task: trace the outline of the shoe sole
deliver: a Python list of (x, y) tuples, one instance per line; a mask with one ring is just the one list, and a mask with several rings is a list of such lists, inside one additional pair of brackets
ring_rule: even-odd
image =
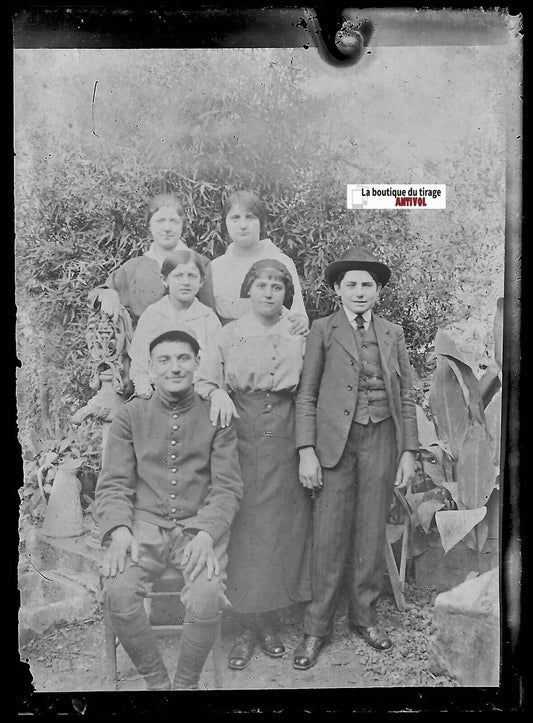
[(284, 656), (286, 652), (285, 648), (283, 651), (274, 653), (274, 652), (269, 651), (266, 649), (261, 647), (262, 652), (264, 653), (268, 656), (272, 658), (278, 658)]
[(232, 664), (232, 663), (228, 661), (228, 667), (233, 670), (244, 670), (250, 664), (251, 660), (251, 657), (244, 665), (240, 665)]
[(318, 656), (313, 662), (308, 665), (304, 665), (298, 664), (293, 661), (293, 668), (297, 669), (298, 670), (307, 670), (314, 666), (318, 660)]

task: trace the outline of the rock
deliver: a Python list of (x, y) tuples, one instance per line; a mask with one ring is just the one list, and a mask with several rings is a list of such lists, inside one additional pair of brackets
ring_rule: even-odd
[(500, 647), (499, 604), (499, 570), (497, 568), (464, 582), (453, 589), (438, 595), (434, 605), (434, 616), (435, 632), (430, 651), (429, 668), (434, 675), (448, 675), (456, 679), (459, 684), (467, 686), (499, 686)]

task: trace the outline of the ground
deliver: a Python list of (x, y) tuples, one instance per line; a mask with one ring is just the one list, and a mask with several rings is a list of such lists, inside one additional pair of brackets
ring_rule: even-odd
[[(225, 663), (231, 643), (233, 630), (231, 620), (225, 620), (222, 632), (224, 689), (359, 688), (382, 687), (441, 687), (458, 685), (451, 678), (433, 675), (429, 669), (428, 656), (432, 630), (432, 605), (436, 593), (407, 584), (406, 589), (407, 610), (400, 612), (396, 609), (393, 598), (386, 595), (379, 600), (378, 611), (381, 621), (395, 644), (390, 651), (376, 652), (348, 630), (345, 610), (342, 603), (337, 613), (334, 634), (330, 643), (323, 651), (316, 665), (308, 671), (297, 671), (292, 666), (292, 652), (301, 635), (301, 610), (297, 607), (291, 609), (285, 617), (281, 633), (288, 651), (281, 659), (272, 659), (257, 650), (249, 666), (243, 671), (231, 671)], [(112, 689), (105, 675), (105, 654), (102, 618), (98, 612), (92, 619), (59, 628), (23, 646), (20, 651), (21, 660), (29, 664), (35, 692), (62, 692), (107, 691)], [(145, 691), (144, 683), (123, 650), (118, 648), (119, 691)], [(176, 639), (160, 639), (161, 649), (172, 679), (176, 662)], [(200, 688), (213, 689), (213, 677), (210, 656), (202, 675)]]

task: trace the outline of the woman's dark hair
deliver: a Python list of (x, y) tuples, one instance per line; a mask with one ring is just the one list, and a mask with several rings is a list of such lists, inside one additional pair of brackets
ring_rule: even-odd
[(205, 279), (205, 269), (201, 258), (198, 253), (191, 249), (180, 249), (167, 255), (164, 260), (161, 269), (161, 274), (165, 279), (178, 265), (185, 264), (190, 262), (194, 263), (198, 270), (202, 281)]
[(159, 209), (167, 206), (175, 208), (183, 222), (183, 226), (182, 233), (187, 229), (187, 219), (185, 207), (175, 194), (160, 194), (153, 197), (149, 202), (147, 208), (147, 225), (152, 217)]
[(232, 193), (226, 200), (223, 205), (222, 213), (224, 222), (232, 207), (238, 204), (243, 206), (247, 210), (254, 214), (260, 220), (260, 238), (264, 238), (265, 234), (267, 213), (266, 207), (262, 200), (257, 195), (250, 191), (244, 190), (240, 190)]
[(294, 286), (291, 274), (285, 265), (278, 260), (272, 259), (263, 259), (256, 262), (251, 266), (246, 275), (241, 286), (240, 295), (241, 298), (248, 298), (250, 294), (250, 289), (254, 281), (261, 276), (262, 272), (269, 271), (281, 280), (285, 288), (285, 292), (283, 304), (289, 310), (292, 306), (294, 295)]

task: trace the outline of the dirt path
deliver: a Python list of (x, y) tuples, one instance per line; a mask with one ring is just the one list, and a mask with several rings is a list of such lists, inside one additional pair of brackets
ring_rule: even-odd
[[(301, 610), (293, 609), (285, 621), (282, 631), (288, 654), (279, 659), (272, 659), (258, 651), (245, 671), (231, 671), (225, 664), (232, 639), (231, 622), (225, 623), (222, 636), (222, 650), (224, 659), (224, 689), (270, 689), (372, 687), (440, 687), (457, 685), (452, 679), (432, 674), (428, 666), (428, 651), (432, 630), (431, 606), (434, 594), (408, 585), (405, 593), (409, 608), (401, 613), (396, 610), (392, 598), (382, 597), (378, 607), (381, 620), (394, 642), (394, 648), (379, 654), (347, 629), (345, 608), (341, 607), (337, 614), (332, 642), (323, 651), (316, 665), (308, 671), (296, 671), (292, 666), (292, 652), (301, 635)], [(29, 664), (35, 692), (75, 692), (112, 690), (105, 676), (105, 656), (102, 619), (98, 615), (90, 620), (56, 629), (51, 633), (22, 647), (20, 651), (21, 660)], [(126, 654), (118, 648), (119, 691), (145, 691), (143, 679), (139, 677)], [(171, 678), (176, 664), (176, 640), (160, 639), (160, 646)], [(209, 690), (214, 686), (210, 657), (201, 677), (201, 687)]]

